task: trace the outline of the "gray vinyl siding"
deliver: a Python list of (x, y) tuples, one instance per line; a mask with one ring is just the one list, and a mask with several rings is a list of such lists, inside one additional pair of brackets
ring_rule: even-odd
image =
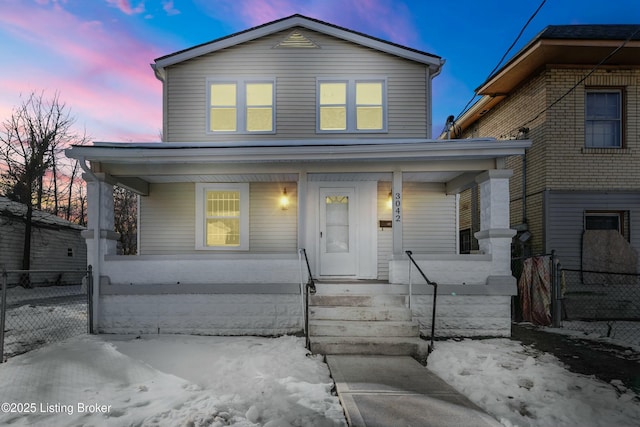
[(582, 236), (584, 228), (584, 214), (586, 210), (629, 211), (629, 231), (630, 243), (636, 250), (640, 252), (640, 192), (583, 192), (561, 191), (546, 191), (545, 196), (545, 252), (555, 250), (563, 267), (576, 269), (581, 268), (581, 256)]
[[(316, 78), (353, 77), (382, 77), (387, 79), (388, 115), (388, 133), (367, 133), (366, 138), (401, 137), (427, 137), (428, 106), (426, 100), (430, 98), (428, 69), (423, 65), (305, 29), (298, 29), (322, 48), (316, 49), (273, 48), (294, 30), (291, 29), (183, 62), (167, 68), (167, 77), (165, 87), (167, 97), (165, 138), (169, 142), (192, 142), (313, 138), (344, 138), (355, 134), (316, 134)], [(215, 135), (207, 134), (207, 93), (206, 82), (208, 78), (276, 78), (276, 134), (254, 135)]]
[[(250, 187), (250, 252), (295, 252), (297, 248), (297, 193), (296, 183), (252, 183)], [(282, 191), (286, 187), (290, 202), (288, 210), (282, 210), (280, 206), (280, 199)]]
[(195, 183), (175, 183), (173, 184), (151, 184), (149, 196), (140, 197), (140, 227), (139, 231), (140, 239), (139, 255), (175, 254), (195, 252)]
[[(152, 184), (149, 196), (141, 197), (140, 222), (140, 255), (146, 255), (205, 253), (213, 253), (209, 251), (196, 251), (195, 246), (195, 183), (173, 183), (171, 184)], [(250, 237), (249, 252), (295, 252), (297, 247), (297, 201), (296, 183), (250, 183), (250, 215), (249, 219)], [(283, 211), (279, 206), (279, 198), (285, 185), (291, 202), (289, 209)]]
[(446, 195), (443, 188), (438, 185), (423, 183), (405, 183), (403, 190), (403, 245), (405, 250), (410, 250), (420, 253), (429, 253), (456, 254), (456, 210), (455, 195)]
[[(41, 226), (35, 222), (32, 226), (30, 269), (35, 270), (83, 270), (87, 264), (85, 239), (81, 235), (81, 230), (72, 228)], [(22, 269), (22, 262), (24, 239), (24, 223), (21, 219), (9, 217), (0, 216), (0, 269), (13, 270)]]

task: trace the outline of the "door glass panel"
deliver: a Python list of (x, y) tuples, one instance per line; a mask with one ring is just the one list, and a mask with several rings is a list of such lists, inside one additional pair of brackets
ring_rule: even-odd
[(326, 253), (349, 253), (349, 196), (328, 196), (325, 198), (326, 220)]

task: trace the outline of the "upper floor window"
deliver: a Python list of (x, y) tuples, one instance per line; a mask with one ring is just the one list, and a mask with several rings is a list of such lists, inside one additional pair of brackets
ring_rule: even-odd
[(622, 90), (599, 89), (597, 90), (588, 90), (586, 94), (585, 117), (585, 147), (590, 148), (622, 148)]
[(317, 132), (385, 132), (387, 127), (386, 120), (386, 81), (382, 79), (368, 79), (364, 80), (344, 79), (318, 80), (317, 87)]
[(273, 80), (246, 80), (226, 81), (208, 80), (209, 117), (208, 132), (241, 133), (273, 133), (275, 128), (274, 89), (275, 84)]

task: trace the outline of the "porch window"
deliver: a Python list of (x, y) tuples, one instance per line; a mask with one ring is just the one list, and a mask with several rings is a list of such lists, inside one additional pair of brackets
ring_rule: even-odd
[(592, 89), (587, 91), (586, 95), (585, 118), (585, 147), (590, 148), (622, 148), (622, 90), (605, 90), (601, 89), (597, 90)]
[(275, 84), (273, 80), (267, 81), (240, 80), (236, 81), (208, 81), (209, 114), (208, 131), (214, 133), (273, 133), (275, 128), (274, 97), (274, 88)]
[(317, 132), (386, 132), (386, 81), (382, 79), (362, 80), (346, 79), (344, 80), (318, 80), (317, 87), (318, 98), (317, 107)]
[(225, 250), (248, 250), (248, 244), (249, 184), (196, 184), (196, 249)]

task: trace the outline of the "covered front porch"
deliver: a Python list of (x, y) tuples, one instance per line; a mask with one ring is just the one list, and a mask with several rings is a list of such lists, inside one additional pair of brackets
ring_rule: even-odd
[[(429, 330), (428, 312), (430, 288), (410, 265), (404, 251), (409, 250), (430, 279), (438, 282), (451, 301), (448, 313), (481, 312), (497, 298), (508, 320), (510, 299), (516, 284), (510, 272), (510, 245), (508, 180), (512, 172), (500, 168), (506, 156), (522, 154), (529, 141), (467, 140), (463, 141), (399, 141), (388, 142), (310, 143), (287, 141), (257, 147), (252, 145), (228, 147), (221, 144), (97, 144), (92, 147), (73, 147), (67, 153), (83, 163), (88, 186), (89, 224), (87, 232), (88, 258), (94, 272), (94, 323), (103, 332), (161, 332), (268, 335), (297, 332), (304, 326), (300, 292), (309, 275), (299, 250), (305, 248), (315, 278), (373, 280), (410, 287), (411, 308), (423, 331)], [(202, 250), (194, 240), (196, 183), (248, 183), (250, 201), (248, 245), (240, 250)], [(354, 270), (344, 274), (323, 270), (326, 231), (320, 203), (327, 196), (322, 189), (349, 189), (357, 214), (348, 224), (354, 233)], [(129, 188), (140, 194), (139, 254), (133, 257), (116, 255), (116, 235), (113, 230), (113, 184)], [(481, 199), (479, 254), (458, 255), (458, 194), (477, 182)], [(449, 325), (451, 335), (504, 335), (504, 327)], [(286, 210), (274, 206), (285, 189), (290, 201)]]

